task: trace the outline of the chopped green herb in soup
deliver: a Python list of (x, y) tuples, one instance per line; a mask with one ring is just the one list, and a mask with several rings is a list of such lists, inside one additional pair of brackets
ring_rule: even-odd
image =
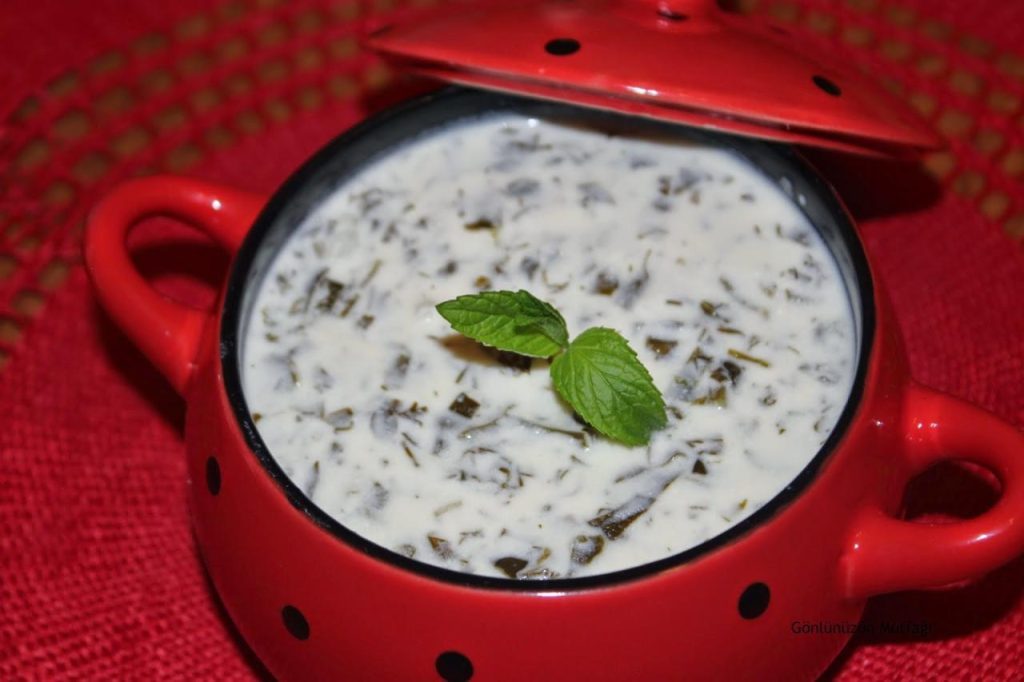
[[(432, 134), (388, 154), (343, 185), (297, 229), (262, 282), (248, 325), (244, 350), (244, 386), (260, 434), (285, 472), (319, 507), (359, 535), (409, 558), (454, 570), (509, 579), (542, 579), (594, 575), (648, 563), (690, 548), (742, 521), (786, 487), (823, 445), (844, 407), (852, 382), (855, 338), (847, 296), (835, 263), (812, 226), (783, 191), (732, 153), (683, 142), (616, 134), (511, 115), (498, 114)], [(571, 330), (603, 325), (621, 332), (646, 366), (665, 400), (668, 422), (645, 446), (627, 447), (596, 434), (553, 391), (546, 361), (493, 350), (453, 332), (434, 305), (473, 291), (526, 289), (562, 311)]]

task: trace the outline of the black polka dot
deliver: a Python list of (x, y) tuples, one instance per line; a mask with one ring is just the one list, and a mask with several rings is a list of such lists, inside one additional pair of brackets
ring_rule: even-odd
[(282, 620), (285, 627), (292, 636), (299, 640), (305, 640), (309, 638), (310, 634), (310, 627), (308, 622), (300, 610), (291, 605), (286, 605), (281, 611)]
[(770, 589), (765, 583), (757, 582), (750, 585), (744, 590), (739, 599), (738, 604), (738, 609), (741, 616), (745, 619), (755, 619), (762, 615), (768, 608), (770, 601)]
[(565, 56), (573, 54), (580, 49), (580, 44), (577, 40), (569, 38), (556, 38), (547, 42), (544, 49), (550, 54), (557, 56)]
[(812, 78), (813, 83), (824, 92), (832, 96), (840, 96), (842, 92), (839, 86), (832, 81), (820, 75), (814, 75)]
[(211, 494), (215, 496), (219, 494), (221, 487), (221, 471), (216, 457), (210, 456), (206, 461), (205, 471), (207, 488)]
[(452, 651), (446, 651), (438, 656), (435, 662), (436, 671), (445, 682), (468, 682), (472, 677), (474, 673), (472, 664), (466, 656), (458, 652)]

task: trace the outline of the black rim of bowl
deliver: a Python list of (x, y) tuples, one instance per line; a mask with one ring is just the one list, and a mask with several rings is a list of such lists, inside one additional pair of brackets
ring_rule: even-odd
[[(781, 512), (812, 483), (849, 428), (862, 399), (875, 328), (874, 288), (867, 261), (849, 216), (830, 186), (793, 150), (788, 146), (654, 122), (642, 126), (732, 150), (776, 184), (788, 180), (792, 185), (791, 197), (801, 196), (806, 200), (797, 204), (825, 241), (843, 276), (858, 335), (856, 372), (847, 402), (830, 436), (811, 460), (787, 486), (747, 518), (688, 550), (642, 565), (599, 575), (545, 580), (518, 580), (463, 573), (407, 558), (354, 533), (314, 504), (285, 474), (258, 433), (244, 397), (240, 367), (242, 326), (249, 319), (246, 308), (265, 269), (282, 243), (329, 191), (401, 142), (431, 133), (446, 122), (476, 118), (501, 111), (521, 112), (533, 116), (582, 118), (627, 128), (637, 125), (621, 115), (579, 108), (563, 104), (459, 88), (451, 88), (419, 97), (369, 118), (334, 139), (300, 167), (274, 194), (249, 231), (231, 266), (223, 304), (220, 333), (220, 359), (227, 396), (240, 429), (252, 453), (295, 508), (335, 538), (368, 555), (422, 576), (460, 586), (530, 592), (561, 592), (606, 587), (647, 577), (692, 561), (736, 541)], [(310, 201), (295, 202), (317, 182), (331, 184)]]

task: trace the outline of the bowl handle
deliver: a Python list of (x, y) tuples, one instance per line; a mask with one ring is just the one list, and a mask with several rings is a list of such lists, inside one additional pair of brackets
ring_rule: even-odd
[(143, 218), (159, 215), (177, 218), (200, 229), (233, 254), (265, 201), (264, 197), (223, 186), (180, 177), (154, 176), (126, 181), (118, 186), (95, 207), (89, 216), (84, 248), (85, 262), (101, 304), (118, 325), (156, 366), (180, 394), (184, 393), (193, 369), (200, 336), (210, 315), (174, 302), (157, 293), (141, 276), (132, 262), (126, 246), (126, 237), (131, 227)]
[(855, 521), (853, 536), (841, 561), (846, 596), (857, 598), (901, 590), (940, 587), (979, 576), (1011, 560), (1024, 550), (1024, 433), (990, 413), (969, 403), (913, 383), (906, 391), (903, 429), (906, 456), (910, 462), (909, 477), (915, 476), (939, 461), (956, 459), (970, 461), (992, 470), (1002, 485), (1001, 497), (993, 507), (978, 517), (952, 523), (934, 524), (911, 522), (893, 518), (878, 508), (869, 508)]

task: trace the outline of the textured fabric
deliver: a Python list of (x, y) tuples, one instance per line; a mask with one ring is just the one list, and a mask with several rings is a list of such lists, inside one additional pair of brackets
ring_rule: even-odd
[[(363, 23), (397, 17), (424, 3), (313, 1), (197, 2), (6, 0), (0, 4), (0, 679), (257, 679), (266, 675), (222, 612), (204, 574), (189, 526), (182, 435), (184, 406), (168, 385), (98, 309), (79, 261), (81, 226), (87, 209), (120, 179), (168, 170), (268, 192), (326, 139), (409, 90), (350, 40)], [(1024, 6), (1015, 2), (762, 0), (721, 4), (771, 20), (799, 40), (865, 68), (921, 112), (951, 143), (917, 163), (867, 161), (818, 152), (810, 155), (843, 194), (858, 221), (877, 272), (890, 290), (917, 378), (985, 406), (1017, 426), (1024, 424), (1024, 108)], [(858, 635), (826, 675), (836, 680), (941, 679), (1018, 680), (1024, 673), (1024, 560), (1020, 559), (973, 584), (953, 590), (898, 594), (872, 599), (864, 620), (870, 632)], [(169, 222), (149, 221), (131, 238), (141, 267), (160, 289), (197, 304), (210, 304), (225, 258), (190, 232)], [(951, 465), (928, 474), (910, 492), (912, 513), (977, 514), (996, 494), (982, 481)], [(927, 632), (882, 633), (884, 623), (925, 623)]]

